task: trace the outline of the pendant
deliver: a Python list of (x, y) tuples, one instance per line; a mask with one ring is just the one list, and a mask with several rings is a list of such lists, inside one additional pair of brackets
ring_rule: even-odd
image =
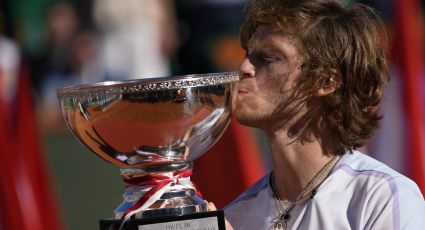
[(287, 228), (287, 222), (289, 221), (290, 217), (290, 215), (288, 214), (282, 214), (276, 222), (275, 221), (274, 228), (276, 230), (286, 230)]
[(286, 221), (285, 221), (281, 219), (279, 219), (274, 225), (274, 230), (286, 230), (286, 225), (287, 225)]

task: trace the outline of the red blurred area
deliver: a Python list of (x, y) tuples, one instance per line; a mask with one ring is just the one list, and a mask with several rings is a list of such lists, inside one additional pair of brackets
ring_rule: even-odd
[(0, 174), (0, 206), (1, 214), (0, 223), (1, 229), (18, 230), (55, 230), (62, 229), (60, 214), (57, 208), (56, 199), (55, 195), (52, 191), (49, 174), (39, 145), (39, 140), (37, 135), (31, 89), (30, 88), (27, 68), (20, 68), (20, 74), (18, 74), (16, 95), (14, 99), (8, 102), (0, 98), (0, 157), (1, 161)]

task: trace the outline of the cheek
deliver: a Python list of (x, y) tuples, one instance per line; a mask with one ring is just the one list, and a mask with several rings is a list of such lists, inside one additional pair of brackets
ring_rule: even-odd
[[(296, 68), (292, 68), (291, 70), (286, 73), (280, 76), (280, 86), (279, 84), (280, 89), (280, 93), (286, 95), (292, 94), (295, 89), (296, 91), (297, 85), (297, 81), (301, 74), (301, 72), (300, 70)], [(277, 82), (276, 85), (278, 84)]]
[(282, 93), (283, 94), (284, 94), (287, 88), (291, 88), (288, 85), (288, 76), (285, 74), (270, 74), (263, 80), (265, 81), (258, 82), (258, 88), (259, 88), (261, 92), (265, 94), (265, 97), (271, 98), (280, 97)]
[(254, 100), (256, 104), (253, 108), (257, 110), (260, 110), (266, 113), (268, 113), (274, 110), (274, 107), (279, 104), (280, 99), (281, 101), (282, 95), (280, 91), (280, 87), (281, 81), (268, 80), (260, 84), (258, 84), (258, 91), (256, 100)]

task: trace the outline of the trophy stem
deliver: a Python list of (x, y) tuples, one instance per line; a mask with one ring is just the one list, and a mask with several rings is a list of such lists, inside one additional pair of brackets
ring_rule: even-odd
[[(207, 211), (207, 203), (202, 199), (200, 194), (190, 180), (192, 173), (192, 162), (183, 162), (182, 164), (176, 163), (170, 165), (156, 166), (162, 169), (157, 172), (152, 172), (142, 174), (142, 171), (137, 169), (125, 170), (123, 175), (126, 185), (126, 189), (123, 195), (124, 200), (115, 211), (115, 219), (122, 219), (124, 223), (133, 215), (137, 218), (142, 218), (168, 216), (178, 216), (193, 213)], [(171, 169), (174, 171), (162, 172), (165, 169)], [(180, 167), (180, 171), (175, 169)]]
[(185, 170), (192, 170), (193, 168), (193, 162), (191, 161), (185, 161), (181, 162), (176, 162), (170, 163), (168, 162), (163, 164), (147, 165), (143, 166), (143, 170), (142, 168), (131, 167), (127, 168), (121, 168), (120, 170), (123, 177), (128, 179), (131, 178), (144, 176), (148, 174), (156, 174), (172, 172), (180, 171)]

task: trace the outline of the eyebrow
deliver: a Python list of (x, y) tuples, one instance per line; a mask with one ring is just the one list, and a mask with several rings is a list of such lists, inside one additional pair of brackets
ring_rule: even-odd
[(249, 43), (247, 48), (250, 49), (255, 50), (259, 50), (267, 52), (271, 52), (274, 54), (280, 55), (284, 57), (288, 56), (287, 55), (286, 52), (279, 47), (274, 44), (270, 42), (261, 42), (263, 43), (257, 46), (252, 46), (251, 43)]

